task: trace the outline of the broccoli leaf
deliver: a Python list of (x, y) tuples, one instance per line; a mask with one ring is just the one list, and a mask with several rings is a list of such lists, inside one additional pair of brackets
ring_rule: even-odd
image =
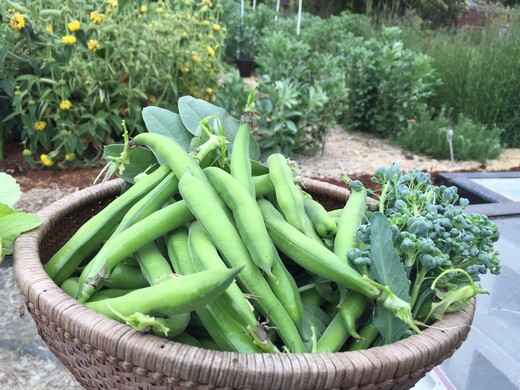
[[(386, 217), (381, 212), (374, 212), (370, 220), (370, 251), (371, 265), (369, 274), (370, 278), (389, 288), (398, 297), (406, 302), (410, 302), (409, 287), (410, 289), (410, 282), (406, 274), (405, 268), (396, 251), (393, 244), (391, 227)], [(391, 343), (399, 339), (410, 327), (384, 307), (382, 303), (378, 302), (376, 306), (376, 314), (374, 319), (374, 323), (377, 327), (381, 336), (381, 343), (386, 344)]]

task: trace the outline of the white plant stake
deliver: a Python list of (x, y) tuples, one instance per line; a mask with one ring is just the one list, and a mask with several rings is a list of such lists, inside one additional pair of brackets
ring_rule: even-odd
[(452, 165), (455, 165), (455, 162), (453, 148), (453, 144), (452, 140), (453, 136), (453, 129), (448, 129), (444, 132), (446, 132), (447, 139), (449, 146), (450, 150), (451, 162)]
[(275, 16), (275, 22), (279, 21), (278, 20), (278, 16), (280, 7), (280, 0), (278, 0), (276, 1)]
[(298, 7), (297, 27), (297, 36), (301, 35), (300, 34), (301, 19), (302, 15), (302, 0), (299, 0)]

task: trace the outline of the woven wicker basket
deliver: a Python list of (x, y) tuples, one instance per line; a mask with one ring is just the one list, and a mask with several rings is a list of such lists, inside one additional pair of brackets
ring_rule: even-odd
[[(285, 390), (308, 389), (403, 389), (410, 388), (431, 369), (453, 354), (466, 338), (474, 315), (474, 305), (446, 317), (419, 335), (414, 335), (396, 343), (363, 351), (321, 354), (247, 354), (213, 351), (192, 347), (141, 333), (92, 311), (68, 296), (47, 276), (42, 266), (75, 231), (85, 221), (100, 210), (120, 192), (122, 181), (116, 178), (102, 186), (94, 186), (63, 198), (39, 212), (44, 221), (38, 229), (20, 236), (15, 244), (14, 268), (17, 285), (38, 328), (39, 333), (50, 349), (86, 389), (281, 389)], [(306, 189), (321, 201), (338, 206), (348, 198), (348, 190), (315, 180), (304, 182)]]

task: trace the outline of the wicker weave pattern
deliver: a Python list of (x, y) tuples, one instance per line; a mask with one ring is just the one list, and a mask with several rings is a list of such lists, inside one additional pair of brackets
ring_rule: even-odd
[[(51, 350), (86, 389), (278, 389), (289, 390), (312, 389), (406, 389), (411, 387), (430, 370), (452, 354), (467, 337), (475, 310), (474, 304), (460, 312), (448, 315), (433, 328), (393, 344), (357, 352), (318, 354), (245, 354), (211, 351), (179, 344), (135, 331), (124, 325), (96, 313), (69, 297), (50, 280), (41, 266), (74, 232), (86, 220), (102, 208), (119, 193), (123, 181), (113, 180), (102, 186), (95, 186), (66, 197), (41, 211), (44, 222), (38, 230), (22, 235), (15, 243), (15, 275), (18, 287), (37, 326), (40, 334)], [(348, 190), (313, 180), (307, 180), (304, 184), (306, 190), (321, 198), (343, 203), (348, 197)]]

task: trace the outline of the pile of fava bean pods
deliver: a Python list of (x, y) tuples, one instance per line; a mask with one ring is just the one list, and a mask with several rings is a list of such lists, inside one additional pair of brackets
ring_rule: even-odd
[(369, 348), (378, 336), (377, 328), (366, 320), (375, 302), (384, 302), (403, 311), (410, 310), (404, 302), (393, 301), (384, 290), (349, 265), (344, 254), (357, 246), (356, 233), (367, 207), (367, 190), (352, 191), (343, 208), (327, 211), (297, 184), (291, 162), (281, 153), (271, 153), (264, 165), (267, 173), (253, 175), (249, 153), (250, 126), (244, 122), (238, 128), (228, 166), (204, 165), (172, 139), (156, 133), (140, 133), (131, 141), (136, 145), (149, 148), (163, 161), (158, 168), (139, 180), (83, 225), (45, 265), (46, 272), (64, 291), (93, 310), (142, 331), (190, 345), (216, 350), (249, 353), (272, 353), (331, 352)]

